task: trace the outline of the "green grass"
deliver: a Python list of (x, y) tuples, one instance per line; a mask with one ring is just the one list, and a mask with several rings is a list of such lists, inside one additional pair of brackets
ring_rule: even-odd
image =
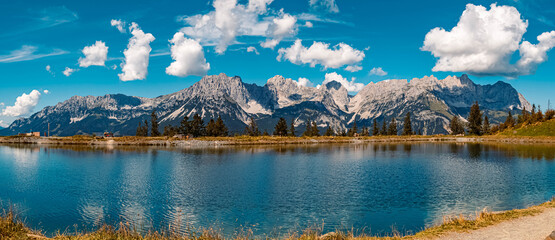
[[(184, 234), (180, 234), (173, 231), (157, 231), (141, 234), (128, 224), (121, 223), (115, 227), (106, 225), (93, 232), (86, 232), (74, 234), (57, 234), (51, 238), (46, 238), (38, 232), (30, 229), (11, 211), (5, 211), (0, 216), (0, 239), (4, 240), (21, 239), (47, 239), (70, 240), (223, 240), (227, 239), (236, 240), (240, 240), (255, 239), (251, 230), (248, 229), (240, 231), (233, 236), (229, 237), (224, 237), (219, 230), (211, 228), (207, 229), (191, 230)], [(462, 215), (454, 217), (444, 217), (442, 225), (431, 227), (424, 230), (413, 235), (402, 236), (398, 233), (390, 236), (381, 237), (362, 234), (356, 234), (357, 230), (353, 229), (345, 231), (341, 230), (325, 234), (322, 234), (321, 228), (310, 228), (300, 232), (292, 232), (283, 236), (271, 237), (265, 239), (315, 240), (323, 240), (327, 239), (342, 240), (374, 240), (419, 239), (433, 239), (452, 232), (465, 232), (482, 228), (506, 221), (515, 219), (526, 216), (532, 216), (540, 213), (549, 208), (555, 208), (555, 197), (551, 201), (524, 209), (513, 210), (496, 213), (485, 211), (477, 212), (475, 216), (466, 218)]]
[(501, 133), (499, 134), (506, 136), (529, 136), (533, 137), (546, 136), (555, 136), (555, 119), (553, 119), (548, 121), (536, 123), (531, 125), (527, 125), (517, 129), (508, 129)]

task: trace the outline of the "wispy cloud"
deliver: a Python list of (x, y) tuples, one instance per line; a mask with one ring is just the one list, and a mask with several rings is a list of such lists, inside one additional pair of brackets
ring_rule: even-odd
[(23, 13), (22, 15), (18, 15), (17, 19), (8, 19), (8, 21), (21, 22), (21, 27), (14, 31), (4, 33), (0, 35), (1, 37), (5, 37), (14, 36), (35, 31), (54, 27), (63, 24), (73, 22), (79, 19), (78, 15), (64, 6), (56, 6), (54, 7), (50, 7), (38, 10), (36, 9), (29, 10), (27, 13)]
[(336, 0), (309, 0), (309, 2), (310, 6), (314, 9), (323, 9), (329, 12), (334, 13), (338, 13), (339, 11), (339, 9), (335, 1)]
[(316, 14), (310, 13), (302, 13), (295, 16), (300, 20), (305, 21), (321, 22), (326, 23), (340, 24), (343, 25), (354, 26), (354, 24), (352, 23), (341, 20), (336, 19), (327, 17), (324, 17)]
[(15, 62), (28, 61), (46, 57), (67, 54), (67, 51), (59, 49), (54, 49), (50, 51), (46, 52), (38, 53), (38, 46), (23, 45), (20, 49), (14, 50), (9, 53), (11, 54), (4, 55), (0, 55), (0, 63), (8, 63)]
[(78, 15), (64, 6), (57, 6), (55, 7), (51, 7), (43, 9), (37, 12), (36, 16), (36, 20), (37, 20), (43, 23), (43, 27), (51, 27), (70, 22), (74, 21), (79, 19)]

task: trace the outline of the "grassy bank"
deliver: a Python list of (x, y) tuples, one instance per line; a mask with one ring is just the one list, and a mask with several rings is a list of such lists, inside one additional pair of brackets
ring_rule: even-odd
[[(75, 234), (58, 234), (51, 238), (47, 238), (38, 231), (33, 231), (28, 227), (11, 211), (4, 211), (0, 218), (0, 239), (53, 239), (68, 240), (72, 239), (79, 240), (98, 240), (103, 239), (112, 240), (194, 240), (255, 239), (250, 230), (244, 230), (230, 237), (224, 237), (219, 230), (209, 229), (192, 230), (185, 234), (181, 234), (171, 231), (155, 231), (144, 234), (140, 234), (128, 225), (121, 223), (115, 227), (106, 225), (93, 232), (86, 232)], [(319, 229), (308, 229), (301, 232), (294, 232), (282, 236), (266, 237), (270, 239), (276, 238), (280, 239), (305, 240), (341, 239), (348, 240), (382, 240), (405, 239), (433, 239), (452, 232), (461, 232), (470, 231), (482, 228), (506, 221), (526, 216), (533, 216), (541, 213), (546, 209), (551, 208), (555, 208), (555, 198), (550, 201), (542, 204), (524, 209), (519, 209), (494, 213), (486, 211), (477, 212), (475, 216), (469, 217), (465, 217), (462, 215), (454, 217), (444, 217), (443, 224), (428, 228), (413, 235), (402, 236), (398, 234), (382, 237), (370, 236), (362, 234), (356, 234), (357, 230), (343, 231), (339, 230), (334, 232), (323, 234)]]
[(544, 122), (535, 123), (533, 124), (524, 126), (517, 129), (510, 129), (503, 131), (505, 132), (500, 133), (500, 135), (505, 136), (529, 136), (533, 137), (544, 136), (549, 136), (554, 137), (555, 135), (555, 119), (554, 119)]
[(445, 135), (423, 136), (383, 136), (361, 137), (285, 137), (263, 136), (255, 137), (247, 136), (225, 137), (201, 137), (187, 140), (171, 137), (141, 137), (129, 136), (125, 137), (103, 138), (88, 136), (54, 137), (45, 138), (43, 137), (0, 137), (0, 143), (23, 144), (64, 145), (130, 145), (145, 146), (149, 145), (154, 146), (176, 146), (180, 147), (199, 146), (228, 145), (262, 145), (285, 144), (307, 144), (330, 143), (385, 143), (426, 142), (500, 142), (523, 143), (555, 143), (555, 136), (530, 136), (500, 135), (482, 136), (455, 136)]

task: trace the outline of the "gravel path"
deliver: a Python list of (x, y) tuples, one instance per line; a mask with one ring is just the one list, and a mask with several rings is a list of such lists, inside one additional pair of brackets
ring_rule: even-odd
[(507, 221), (484, 228), (465, 233), (451, 233), (438, 239), (461, 240), (484, 240), (488, 239), (505, 240), (543, 240), (555, 230), (555, 208), (549, 208), (540, 214), (533, 216), (529, 216)]

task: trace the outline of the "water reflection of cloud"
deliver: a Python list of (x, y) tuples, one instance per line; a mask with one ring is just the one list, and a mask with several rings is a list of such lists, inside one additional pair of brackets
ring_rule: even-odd
[(141, 231), (153, 228), (152, 227), (148, 220), (150, 216), (147, 214), (145, 206), (144, 206), (137, 202), (126, 202), (120, 207), (121, 211), (120, 216), (122, 221), (129, 224), (134, 227)]
[(98, 205), (94, 203), (85, 203), (80, 207), (79, 212), (80, 215), (83, 221), (88, 225), (95, 226), (95, 227), (100, 226), (105, 223), (106, 219), (106, 216), (104, 206)]
[(29, 189), (34, 186), (38, 171), (38, 164), (40, 153), (40, 148), (35, 147), (33, 148), (9, 147), (0, 147), (1, 158), (6, 159), (13, 164), (7, 165), (13, 165), (14, 172), (14, 176), (17, 182), (14, 185), (22, 191), (32, 191)]
[(31, 167), (35, 166), (38, 160), (40, 151), (40, 148), (37, 147), (33, 148), (27, 148), (7, 147), (2, 147), (1, 150), (2, 155), (6, 156), (8, 158), (15, 160), (15, 163), (20, 167)]

